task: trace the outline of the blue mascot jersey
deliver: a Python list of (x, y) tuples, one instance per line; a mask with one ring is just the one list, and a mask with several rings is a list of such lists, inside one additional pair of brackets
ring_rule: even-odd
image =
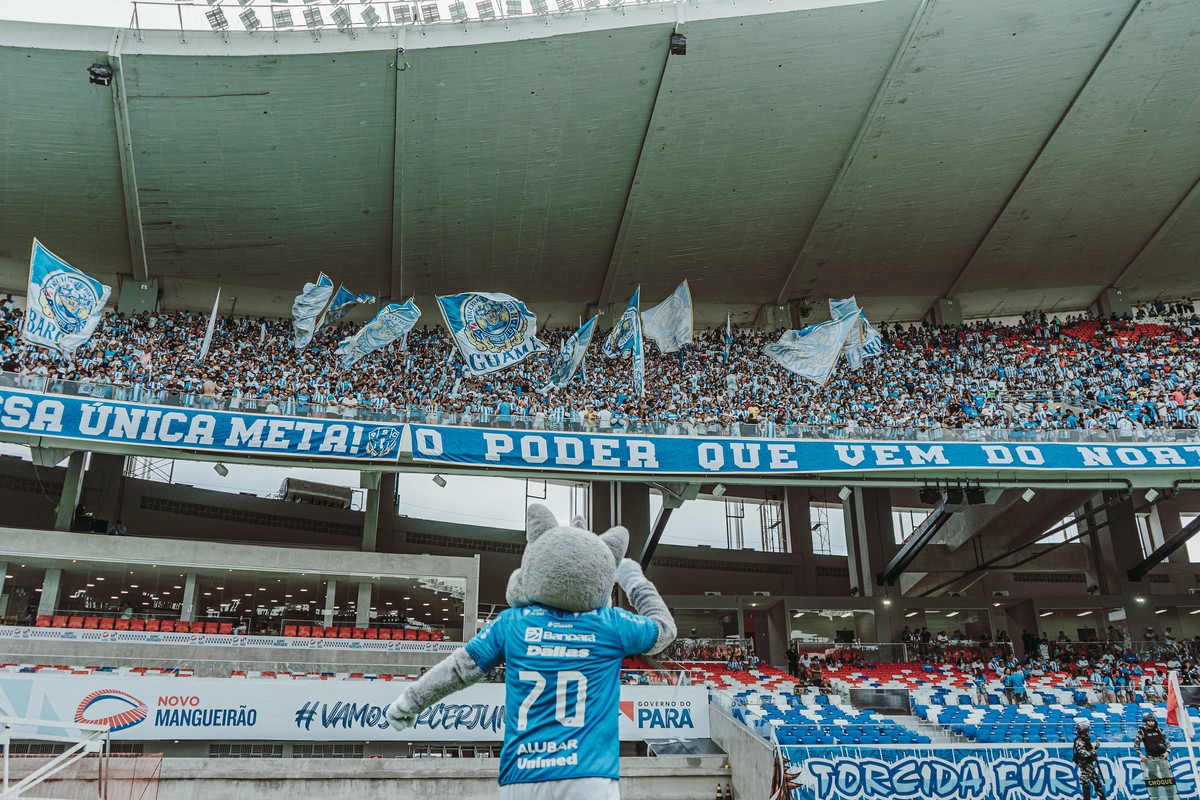
[(576, 614), (535, 605), (505, 610), (464, 647), (484, 672), (506, 662), (506, 730), (500, 761), (499, 785), (592, 777), (619, 778), (619, 677), (621, 661), (627, 655), (643, 653), (652, 647), (658, 637), (658, 624), (651, 619), (611, 607)]

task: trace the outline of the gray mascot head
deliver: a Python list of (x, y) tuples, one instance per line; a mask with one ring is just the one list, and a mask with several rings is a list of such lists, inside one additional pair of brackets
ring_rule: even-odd
[(586, 522), (579, 516), (569, 526), (560, 526), (552, 513), (542, 505), (532, 503), (527, 510), (527, 542), (520, 568), (510, 576), (506, 593), (507, 602), (512, 608), (537, 604), (569, 612), (582, 612), (606, 606), (611, 596), (616, 568), (623, 558), (628, 545), (628, 530), (616, 526), (599, 536), (586, 529)]

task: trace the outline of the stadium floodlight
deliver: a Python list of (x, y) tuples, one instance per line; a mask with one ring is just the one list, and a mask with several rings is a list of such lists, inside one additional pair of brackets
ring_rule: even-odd
[(412, 5), (407, 3), (400, 3), (392, 5), (392, 15), (395, 22), (401, 24), (409, 24), (414, 22), (416, 17)]
[(217, 462), (213, 467), (214, 471), (221, 477), (226, 477), (229, 472), (228, 468), (222, 463)]
[(625, 0), (609, 0), (608, 5), (613, 8), (620, 6), (624, 4)]
[(444, 488), (447, 484), (446, 479), (439, 474), (436, 474), (432, 479), (435, 484), (440, 488)]
[(248, 8), (240, 14), (239, 18), (247, 31), (252, 33), (261, 28), (261, 23), (255, 12), (252, 8)]
[(1036, 496), (1036, 492), (1032, 489), (1027, 488), (1021, 495), (1022, 500), (1027, 503), (1032, 501), (1032, 499)]
[(368, 30), (374, 30), (382, 21), (380, 16), (374, 6), (370, 5), (366, 5), (361, 13), (363, 21)]
[(844, 502), (848, 500), (852, 496), (853, 492), (851, 488), (847, 486), (843, 486), (840, 490), (838, 494), (839, 499)]
[(351, 31), (353, 26), (351, 16), (349, 10), (343, 6), (337, 6), (331, 13), (331, 17), (335, 24), (338, 30), (344, 33)]
[(575, 10), (575, 5), (573, 0), (557, 0), (558, 10), (561, 12), (567, 12)]
[(883, 598), (882, 602), (884, 606), (889, 606), (893, 603), (892, 602), (890, 598)]
[(531, 6), (534, 13), (539, 14), (547, 14), (549, 11), (548, 3), (544, 0), (531, 0)]
[(714, 488), (712, 492), (714, 496), (719, 498), (723, 496), (726, 492), (726, 488), (723, 484), (717, 483)]
[(425, 23), (434, 23), (441, 20), (440, 9), (436, 3), (426, 3), (421, 6), (421, 10), (422, 18)]
[(476, 10), (480, 19), (488, 20), (496, 18), (496, 12), (492, 0), (480, 0), (476, 5)]
[(253, 0), (238, 0), (240, 6), (245, 7), (253, 4)]
[(310, 6), (303, 9), (303, 14), (307, 27), (311, 29), (317, 29), (324, 26), (324, 21), (320, 9), (316, 7)]
[(465, 22), (469, 20), (469, 16), (464, 0), (454, 0), (449, 5), (449, 9), (452, 20), (457, 23)]
[(524, 10), (522, 0), (506, 0), (506, 12), (507, 16), (520, 16), (524, 14)]
[(1158, 498), (1160, 494), (1157, 489), (1151, 488), (1145, 494), (1145, 499), (1147, 503), (1152, 503)]
[(285, 8), (283, 9), (274, 9), (273, 12), (274, 27), (279, 28), (291, 28), (295, 25), (290, 9)]
[(213, 31), (218, 32), (223, 32), (228, 30), (229, 24), (222, 9), (219, 7), (206, 11), (205, 16)]
[(583, 0), (583, 7), (588, 10), (592, 10), (600, 8), (600, 0)]

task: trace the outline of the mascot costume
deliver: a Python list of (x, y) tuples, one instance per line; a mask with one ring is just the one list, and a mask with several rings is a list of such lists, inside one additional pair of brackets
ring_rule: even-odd
[[(448, 695), (483, 679), (489, 670), (506, 663), (505, 735), (501, 754), (499, 779), (501, 800), (618, 800), (620, 663), (626, 655), (659, 653), (676, 637), (675, 624), (663, 600), (636, 562), (624, 557), (629, 538), (626, 529), (617, 526), (599, 536), (587, 530), (581, 517), (562, 527), (547, 508), (533, 504), (527, 513), (527, 543), (519, 569), (510, 576), (506, 593), (510, 608), (499, 615), (469, 642), (404, 690), (386, 713), (392, 726), (401, 731), (414, 725), (419, 713)], [(637, 614), (608, 606), (614, 581), (622, 587)]]

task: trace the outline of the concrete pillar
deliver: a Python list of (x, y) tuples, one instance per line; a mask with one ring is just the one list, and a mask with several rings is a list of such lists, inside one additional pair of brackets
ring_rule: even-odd
[(198, 582), (197, 575), (190, 572), (186, 574), (181, 605), (181, 609), (180, 620), (186, 622), (194, 621), (196, 612), (198, 589)]
[(125, 480), (124, 475), (126, 456), (103, 453), (92, 453), (87, 464), (85, 505), (99, 517), (111, 522), (117, 519), (122, 519), (123, 513)]
[(47, 616), (54, 615), (59, 603), (62, 572), (62, 568), (46, 568), (37, 612), (38, 616)]
[(1126, 614), (1127, 633), (1133, 642), (1143, 641), (1147, 627), (1151, 627), (1161, 635), (1148, 577), (1138, 582), (1129, 581), (1128, 571), (1145, 557), (1134, 513), (1133, 497), (1120, 498), (1118, 492), (1106, 491), (1101, 494), (1102, 502), (1115, 504), (1096, 515), (1097, 525), (1104, 524), (1091, 537), (1099, 566), (1100, 586), (1102, 594), (1120, 594)]
[(786, 670), (786, 659), (784, 655), (787, 648), (790, 630), (789, 626), (790, 618), (785, 601), (776, 602), (766, 613), (766, 640), (767, 646), (764, 652), (758, 652), (759, 657), (767, 662), (780, 667)]
[(372, 583), (368, 581), (358, 582), (357, 589), (356, 616), (356, 627), (362, 628), (366, 628), (370, 626), (370, 616), (369, 612), (372, 601), (373, 587)]
[(333, 625), (334, 609), (336, 602), (336, 587), (337, 585), (335, 580), (330, 579), (327, 583), (327, 589), (324, 609), (323, 614), (323, 625), (329, 627)]
[(365, 497), (363, 531), (361, 545), (361, 550), (365, 552), (376, 552), (378, 544), (378, 534), (380, 518), (381, 495), (380, 486), (381, 473), (376, 471), (360, 473), (360, 486), (364, 491)]
[(85, 459), (87, 454), (81, 451), (72, 452), (68, 460), (67, 470), (55, 519), (55, 531), (71, 531), (75, 514), (75, 510), (79, 503), (83, 485)]
[(1122, 317), (1130, 315), (1131, 311), (1131, 303), (1129, 298), (1121, 289), (1113, 288), (1106, 288), (1097, 299), (1097, 309), (1102, 317), (1109, 318), (1113, 316)]
[(594, 481), (590, 484), (589, 499), (589, 510), (588, 519), (592, 530), (602, 533), (617, 523), (618, 516), (615, 506), (615, 501), (618, 495), (617, 484), (610, 482)]
[(934, 324), (940, 327), (947, 326), (961, 326), (963, 322), (963, 314), (961, 306), (956, 298), (939, 298), (935, 303), (932, 311)]
[(463, 641), (467, 641), (477, 632), (478, 624), (479, 589), (479, 574), (480, 554), (475, 555), (474, 575), (467, 578), (465, 594), (463, 601)]
[(898, 549), (894, 537), (891, 502), (889, 489), (859, 488), (851, 489), (851, 495), (843, 501), (843, 508), (852, 594), (856, 588), (858, 596), (869, 597), (881, 593), (882, 587), (876, 587), (876, 576)]
[(1012, 641), (1015, 652), (1018, 657), (1025, 655), (1022, 644), (1022, 632), (1027, 631), (1033, 634), (1039, 634), (1037, 610), (1032, 600), (1026, 600), (1013, 603), (1005, 608), (1005, 617), (1006, 629), (1009, 637)]
[(4, 592), (6, 580), (7, 568), (7, 562), (0, 562), (0, 617), (7, 616), (7, 605), (8, 599)]
[(650, 495), (649, 486), (643, 483), (625, 482), (616, 485), (619, 499), (617, 523), (627, 528), (629, 532), (629, 542), (627, 556), (634, 559), (639, 558), (651, 532)]
[[(898, 642), (900, 633), (904, 626), (904, 615), (903, 601), (898, 598), (876, 596), (873, 613), (875, 640), (881, 643), (893, 643)], [(899, 595), (898, 587), (891, 587), (891, 591)], [(880, 592), (889, 591), (888, 587), (881, 587)]]
[(807, 487), (786, 487), (784, 491), (783, 514), (788, 538), (789, 550), (793, 554), (813, 556), (813, 538), (810, 499)]

